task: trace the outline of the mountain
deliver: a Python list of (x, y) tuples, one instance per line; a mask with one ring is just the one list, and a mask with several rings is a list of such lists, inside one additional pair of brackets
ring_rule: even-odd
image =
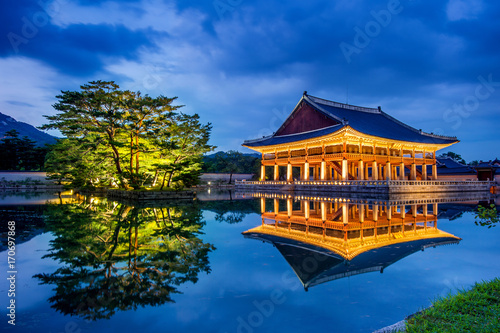
[(40, 147), (47, 143), (50, 144), (55, 143), (57, 138), (37, 129), (33, 126), (23, 122), (18, 122), (13, 118), (4, 114), (0, 113), (0, 139), (4, 137), (6, 132), (13, 129), (18, 130), (20, 138), (26, 136), (37, 143)]

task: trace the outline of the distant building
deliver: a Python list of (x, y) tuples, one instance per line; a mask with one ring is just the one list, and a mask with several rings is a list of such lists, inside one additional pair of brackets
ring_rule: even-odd
[[(254, 140), (245, 141), (243, 145), (262, 154), (261, 180), (266, 180), (266, 167), (273, 168), (273, 180), (280, 180), (280, 167), (286, 170), (284, 179), (288, 181), (298, 180), (298, 169), (300, 169), (300, 180), (368, 180), (403, 179), (418, 180), (437, 179), (438, 175), (435, 152), (458, 142), (457, 138), (430, 134), (413, 128), (395, 119), (378, 108), (360, 107), (331, 101), (311, 96), (305, 92), (291, 114), (273, 135)], [(408, 176), (404, 171), (408, 169)]]
[(500, 183), (500, 160), (496, 159), (491, 161), (485, 162), (481, 161), (475, 168), (477, 172), (477, 176), (479, 180), (493, 180), (497, 182), (498, 183)]
[(460, 163), (448, 157), (444, 158), (437, 157), (436, 161), (437, 167), (438, 180), (451, 180), (470, 181), (478, 179), (476, 170), (472, 167)]

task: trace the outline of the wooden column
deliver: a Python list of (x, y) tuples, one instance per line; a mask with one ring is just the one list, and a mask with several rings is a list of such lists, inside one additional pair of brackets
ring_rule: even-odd
[(387, 162), (385, 167), (386, 171), (385, 173), (386, 179), (390, 180), (392, 179), (391, 176), (391, 163), (389, 162)]
[(374, 204), (372, 208), (373, 221), (376, 222), (378, 221), (379, 207), (379, 205), (378, 204)]
[(261, 214), (265, 213), (266, 207), (265, 202), (265, 198), (261, 197), (260, 200), (261, 210)]
[(274, 166), (274, 180), (277, 181), (279, 180), (279, 167), (276, 163)]
[(372, 180), (378, 180), (378, 166), (376, 161), (373, 161), (372, 164)]
[(292, 211), (293, 207), (292, 205), (293, 203), (292, 198), (288, 198), (287, 201), (287, 214), (289, 218), (292, 216)]
[(260, 179), (261, 181), (265, 181), (265, 167), (262, 163), (261, 168), (261, 174)]
[(364, 222), (365, 212), (365, 206), (364, 204), (360, 204), (359, 207), (359, 222)]
[(309, 219), (310, 213), (310, 203), (307, 199), (305, 202), (304, 200), (304, 215), (306, 220)]
[(274, 199), (274, 211), (275, 215), (278, 215), (279, 213), (279, 199)]
[(402, 205), (400, 208), (401, 219), (402, 218), (404, 220), (406, 216), (406, 212), (405, 209), (406, 211), (405, 205)]
[(404, 162), (401, 162), (400, 165), (400, 170), (399, 179), (401, 180), (405, 180), (405, 167)]

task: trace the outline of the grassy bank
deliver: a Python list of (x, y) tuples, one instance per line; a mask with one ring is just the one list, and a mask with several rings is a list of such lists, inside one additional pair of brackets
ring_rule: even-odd
[(500, 278), (488, 282), (476, 283), (471, 290), (465, 291), (461, 291), (457, 294), (438, 299), (433, 302), (433, 307), (424, 310), (407, 321), (406, 328), (406, 332), (500, 332)]

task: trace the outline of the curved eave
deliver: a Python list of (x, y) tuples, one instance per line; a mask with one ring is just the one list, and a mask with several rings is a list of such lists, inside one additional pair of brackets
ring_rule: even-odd
[[(327, 141), (335, 141), (342, 138), (353, 136), (351, 137), (363, 138), (365, 142), (382, 142), (382, 144), (389, 144), (396, 147), (400, 146), (431, 147), (439, 150), (451, 146), (451, 145), (459, 142), (459, 140), (449, 142), (437, 143), (430, 143), (398, 140), (375, 136), (363, 133), (356, 130), (348, 125), (346, 125), (333, 132), (327, 134), (296, 141), (291, 141), (275, 144), (256, 146), (258, 145), (250, 146), (244, 143), (241, 145), (253, 150), (261, 152), (279, 150), (289, 146), (303, 146), (309, 143), (321, 143)], [(294, 136), (298, 136), (301, 134), (295, 134), (293, 135), (285, 136), (281, 137), (286, 140), (288, 136), (291, 140)], [(319, 132), (326, 129), (322, 129), (320, 130), (312, 131), (306, 133)], [(331, 128), (341, 126), (341, 125), (330, 126)], [(265, 140), (268, 140), (277, 137), (270, 137)]]
[[(441, 244), (433, 243), (429, 246), (435, 246), (453, 243), (457, 243), (462, 239), (458, 237), (440, 230), (436, 230), (436, 232), (430, 233), (413, 235), (403, 234), (403, 237), (399, 238), (384, 239), (373, 243), (369, 243), (361, 246), (346, 247), (343, 245), (336, 246), (332, 243), (327, 243), (319, 241), (313, 238), (308, 238), (301, 236), (286, 233), (282, 233), (272, 228), (264, 228), (260, 226), (243, 232), (243, 235), (252, 234), (254, 239), (258, 239), (256, 235), (261, 234), (279, 237), (308, 244), (333, 252), (347, 260), (351, 260), (362, 253), (379, 248), (391, 245), (410, 242), (418, 240), (444, 238), (449, 238), (449, 241)], [(265, 238), (263, 237), (259, 239), (264, 240)]]

